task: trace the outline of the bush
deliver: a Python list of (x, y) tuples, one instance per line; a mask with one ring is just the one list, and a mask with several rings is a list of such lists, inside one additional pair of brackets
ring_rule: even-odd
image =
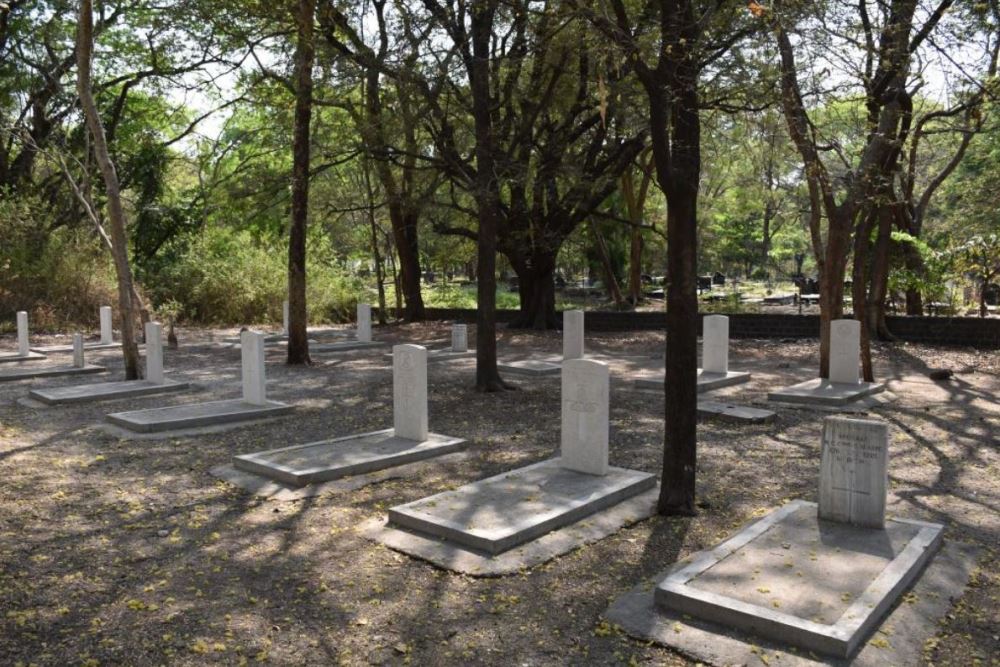
[(13, 329), (15, 312), (19, 310), (28, 310), (32, 331), (66, 329), (72, 326), (83, 326), (96, 329), (99, 321), (99, 306), (117, 304), (117, 287), (110, 256), (96, 238), (96, 233), (90, 229), (59, 228), (51, 232), (37, 221), (46, 219), (45, 207), (30, 197), (11, 198), (0, 195), (0, 290), (0, 329)]
[[(200, 231), (177, 256), (175, 261), (160, 267), (147, 281), (155, 306), (174, 300), (182, 304), (182, 319), (205, 324), (257, 324), (281, 321), (283, 301), (287, 298), (287, 249), (281, 244), (256, 241), (249, 232), (209, 226)], [(307, 299), (310, 322), (342, 322), (351, 319), (363, 286), (332, 261), (333, 253), (324, 237), (310, 238), (309, 257), (307, 268)]]

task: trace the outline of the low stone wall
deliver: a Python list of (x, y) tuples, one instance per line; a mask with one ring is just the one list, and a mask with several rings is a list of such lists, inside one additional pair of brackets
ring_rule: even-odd
[[(1000, 349), (1000, 318), (889, 316), (887, 320), (890, 331), (902, 341), (961, 346), (969, 346), (987, 349)], [(735, 338), (817, 338), (819, 334), (819, 317), (815, 315), (748, 313), (730, 314), (730, 337)], [(666, 324), (665, 312), (623, 312), (587, 311), (585, 321), (587, 331), (631, 331), (664, 329)], [(475, 323), (476, 310), (470, 309), (427, 308), (427, 319)], [(497, 310), (497, 321), (502, 324), (512, 320), (517, 311), (509, 310)]]

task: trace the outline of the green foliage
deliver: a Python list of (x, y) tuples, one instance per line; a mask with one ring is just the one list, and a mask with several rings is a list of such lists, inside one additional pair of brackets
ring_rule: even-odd
[(99, 306), (114, 303), (117, 297), (114, 276), (109, 257), (97, 243), (93, 232), (66, 228), (49, 231), (36, 221), (44, 219), (45, 210), (40, 201), (30, 197), (15, 198), (0, 196), (0, 290), (0, 312), (4, 313), (3, 324), (9, 324), (15, 311), (24, 309), (29, 311), (33, 330), (64, 326), (68, 324), (96, 324)]
[[(287, 251), (280, 244), (255, 241), (249, 232), (210, 226), (195, 237), (174, 262), (164, 267), (148, 284), (152, 289), (154, 305), (167, 304), (171, 299), (183, 304), (182, 316), (186, 319), (208, 324), (254, 324), (280, 320), (282, 305), (287, 293)], [(332, 252), (320, 238), (311, 239), (307, 298), (310, 322), (349, 321), (358, 300), (364, 297), (364, 288), (356, 279), (348, 277), (346, 271), (331, 260)]]

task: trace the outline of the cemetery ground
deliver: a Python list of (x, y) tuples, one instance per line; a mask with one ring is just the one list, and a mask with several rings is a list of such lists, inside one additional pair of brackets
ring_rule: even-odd
[[(268, 347), (268, 396), (297, 406), (294, 415), (230, 430), (158, 439), (128, 437), (102, 424), (107, 412), (234, 397), (239, 394), (240, 352), (213, 344), (231, 331), (180, 331), (181, 349), (165, 351), (167, 378), (195, 383), (196, 392), (54, 408), (22, 404), (29, 388), (79, 383), (70, 377), (0, 385), (0, 664), (307, 664), (689, 664), (683, 655), (630, 638), (601, 617), (611, 600), (688, 554), (712, 546), (741, 526), (792, 499), (816, 500), (822, 418), (828, 411), (762, 405), (768, 390), (815, 376), (817, 341), (732, 340), (731, 367), (752, 372), (752, 381), (711, 395), (779, 412), (771, 424), (744, 425), (704, 419), (699, 422), (698, 517), (653, 517), (540, 566), (507, 577), (485, 578), (453, 574), (378, 545), (356, 533), (356, 527), (395, 506), (550, 457), (559, 449), (559, 378), (509, 378), (520, 390), (488, 395), (473, 392), (474, 359), (429, 365), (430, 430), (469, 439), (467, 451), (420, 463), (358, 490), (338, 490), (290, 501), (258, 498), (213, 476), (209, 471), (237, 454), (386, 428), (392, 424), (392, 368), (382, 349), (315, 356), (312, 368), (288, 368), (281, 345)], [(866, 411), (890, 424), (888, 514), (946, 524), (946, 538), (980, 546), (973, 579), (922, 649), (926, 664), (1000, 665), (1000, 353), (895, 343), (875, 346), (876, 374), (889, 388)], [(662, 351), (662, 333), (587, 334), (587, 352), (611, 363), (611, 465), (659, 473), (662, 458), (663, 396), (636, 389), (628, 372), (653, 367)], [(560, 353), (560, 334), (500, 331), (501, 358)], [(450, 335), (444, 323), (375, 328), (377, 340), (443, 345)], [(110, 367), (109, 380), (122, 379), (119, 352), (88, 352), (87, 360)], [(869, 639), (875, 647), (909, 639), (890, 624)], [(958, 375), (948, 382), (933, 382), (926, 372), (949, 367)], [(759, 664), (778, 664), (762, 649)]]

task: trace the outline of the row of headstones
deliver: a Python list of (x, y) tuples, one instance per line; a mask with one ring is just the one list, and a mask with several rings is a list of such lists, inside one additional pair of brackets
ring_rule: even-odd
[[(17, 352), (19, 356), (28, 356), (30, 353), (30, 339), (28, 315), (26, 311), (18, 311), (16, 315), (17, 337)], [(100, 344), (105, 345), (113, 343), (112, 314), (111, 307), (105, 306), (100, 308)]]

